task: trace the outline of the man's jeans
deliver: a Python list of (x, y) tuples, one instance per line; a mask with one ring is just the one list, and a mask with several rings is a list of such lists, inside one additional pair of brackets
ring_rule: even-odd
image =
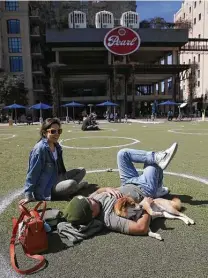
[[(154, 156), (154, 152), (149, 152), (141, 150), (127, 149), (121, 149), (117, 155), (117, 161), (122, 187), (126, 184), (134, 184), (140, 187), (141, 191), (143, 192), (145, 197), (156, 197), (157, 189), (162, 186), (163, 174), (163, 170), (155, 163)], [(133, 163), (144, 163), (144, 169), (143, 174), (139, 175)]]

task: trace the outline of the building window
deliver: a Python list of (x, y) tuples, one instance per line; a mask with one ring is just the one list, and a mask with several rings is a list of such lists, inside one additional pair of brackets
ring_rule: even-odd
[(189, 7), (189, 13), (191, 13), (191, 7)]
[(23, 63), (22, 56), (11, 56), (9, 57), (10, 61), (10, 72), (22, 72), (23, 70)]
[(19, 2), (17, 1), (5, 1), (5, 10), (8, 11), (17, 11), (19, 8)]
[(196, 24), (196, 18), (194, 18), (194, 24)]
[(185, 14), (184, 12), (183, 17), (185, 20)]
[(198, 78), (200, 78), (200, 70), (198, 70)]
[(189, 59), (189, 64), (191, 64), (191, 59)]
[(201, 38), (201, 34), (199, 34), (198, 36), (199, 40)]
[(195, 62), (196, 58), (195, 60), (196, 57), (194, 56), (193, 60), (194, 64)]
[(197, 82), (198, 87), (200, 87), (200, 81)]
[(194, 8), (196, 8), (196, 1), (194, 1)]
[(22, 45), (21, 38), (8, 38), (8, 48), (10, 53), (21, 53), (22, 51)]
[(19, 34), (20, 32), (20, 20), (16, 19), (9, 19), (11, 20), (7, 20), (7, 33), (10, 34)]
[(201, 19), (201, 12), (199, 15), (199, 22)]
[(198, 54), (198, 62), (200, 62), (200, 54)]

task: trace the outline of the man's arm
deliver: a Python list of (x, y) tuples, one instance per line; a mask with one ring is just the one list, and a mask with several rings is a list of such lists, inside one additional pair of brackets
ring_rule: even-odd
[(136, 222), (129, 220), (129, 234), (132, 235), (146, 235), (148, 232), (151, 219), (151, 217), (145, 210), (143, 214)]
[(97, 194), (104, 193), (104, 192), (114, 196), (117, 198), (121, 198), (123, 196), (121, 192), (117, 189), (119, 188), (104, 187), (102, 188), (100, 188), (93, 193), (88, 197), (93, 198), (93, 196)]

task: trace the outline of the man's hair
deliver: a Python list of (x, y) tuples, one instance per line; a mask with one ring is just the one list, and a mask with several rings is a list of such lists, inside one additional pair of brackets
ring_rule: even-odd
[(84, 225), (89, 224), (92, 220), (93, 219), (91, 206), (89, 201), (88, 198), (87, 198), (83, 196), (75, 196), (67, 205), (64, 211), (64, 217), (67, 221), (68, 222), (73, 224), (74, 225)]

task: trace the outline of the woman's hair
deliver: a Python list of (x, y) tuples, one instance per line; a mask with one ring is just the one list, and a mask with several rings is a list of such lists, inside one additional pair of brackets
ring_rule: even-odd
[(61, 124), (61, 123), (59, 119), (57, 118), (47, 118), (42, 124), (41, 128), (40, 129), (40, 136), (41, 136), (40, 140), (45, 137), (45, 135), (48, 129), (50, 129), (53, 124), (58, 124), (60, 128)]

